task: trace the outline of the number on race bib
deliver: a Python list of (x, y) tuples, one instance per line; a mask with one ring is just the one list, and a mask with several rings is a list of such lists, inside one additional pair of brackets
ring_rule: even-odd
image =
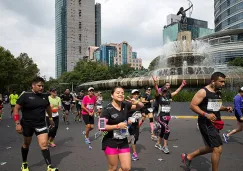
[(171, 109), (171, 107), (169, 106), (162, 106), (162, 112), (169, 113)]
[(113, 130), (113, 138), (116, 139), (123, 139), (127, 138), (127, 137), (129, 134), (127, 129), (122, 129), (120, 130)]
[(216, 112), (219, 111), (222, 105), (222, 99), (208, 99), (208, 103), (207, 108), (208, 111), (212, 111)]

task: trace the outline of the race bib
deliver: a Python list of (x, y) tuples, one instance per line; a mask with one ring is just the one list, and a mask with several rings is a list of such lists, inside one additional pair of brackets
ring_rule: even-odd
[(94, 105), (92, 104), (88, 104), (87, 107), (87, 109), (92, 110), (94, 109)]
[(149, 108), (147, 109), (151, 114), (153, 112), (153, 108)]
[(52, 117), (56, 117), (60, 115), (59, 114), (57, 111), (56, 113), (52, 113)]
[(222, 99), (208, 99), (207, 109), (208, 111), (212, 111), (216, 112), (219, 111), (222, 105)]
[(65, 102), (65, 105), (70, 105), (70, 102)]
[(169, 106), (162, 106), (162, 112), (169, 113), (171, 109), (171, 107)]
[(113, 130), (113, 138), (116, 139), (123, 139), (127, 138), (128, 134), (129, 136), (128, 129), (122, 129), (120, 130)]
[(79, 101), (78, 104), (81, 105), (82, 103), (82, 101)]

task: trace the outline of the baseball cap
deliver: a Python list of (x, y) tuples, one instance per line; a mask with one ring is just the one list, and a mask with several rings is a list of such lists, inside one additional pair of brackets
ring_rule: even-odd
[(139, 93), (139, 90), (137, 89), (133, 89), (131, 92), (131, 94), (135, 94), (133, 93), (137, 92)]
[(89, 87), (88, 90), (89, 91), (94, 90), (94, 88), (93, 87)]
[(242, 86), (239, 90), (239, 92), (243, 92), (243, 88)]
[(147, 90), (151, 90), (151, 88), (149, 87), (147, 87)]
[(56, 91), (56, 88), (50, 88), (50, 91)]

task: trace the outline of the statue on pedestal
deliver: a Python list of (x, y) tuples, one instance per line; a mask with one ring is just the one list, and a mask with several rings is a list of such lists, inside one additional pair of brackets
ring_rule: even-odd
[(190, 7), (189, 5), (189, 9), (188, 7), (185, 11), (183, 7), (180, 8), (177, 14), (177, 15), (181, 15), (181, 22), (180, 20), (181, 24), (187, 24), (187, 22), (186, 11), (190, 10), (193, 6), (194, 5), (190, 2), (192, 1), (189, 1)]

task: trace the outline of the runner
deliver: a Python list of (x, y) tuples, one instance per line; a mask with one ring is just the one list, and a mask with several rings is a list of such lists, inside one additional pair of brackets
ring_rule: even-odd
[(18, 95), (15, 90), (14, 90), (12, 94), (11, 93), (9, 97), (11, 108), (11, 117), (12, 119), (13, 110), (16, 104), (17, 98), (18, 100)]
[(116, 171), (118, 166), (118, 162), (120, 161), (120, 167), (119, 171), (131, 171), (131, 159), (130, 150), (127, 138), (128, 131), (127, 122), (127, 120), (129, 125), (132, 121), (128, 121), (129, 116), (128, 113), (131, 109), (135, 110), (139, 110), (144, 105), (140, 102), (132, 100), (129, 102), (124, 102), (124, 89), (120, 87), (116, 87), (111, 91), (112, 102), (110, 103), (103, 110), (99, 122), (105, 118), (107, 121), (104, 127), (103, 131), (108, 132), (104, 136), (102, 143), (102, 148), (107, 158), (108, 163), (109, 171)]
[(225, 77), (226, 77), (223, 73), (219, 72), (214, 72), (211, 77), (211, 83), (205, 87), (201, 89), (196, 93), (191, 102), (190, 107), (194, 112), (198, 114), (198, 122), (199, 128), (205, 144), (205, 146), (200, 148), (193, 152), (188, 154), (184, 153), (181, 155), (183, 163), (189, 171), (190, 169), (191, 160), (199, 155), (203, 155), (208, 153), (212, 153), (211, 161), (212, 163), (212, 171), (218, 171), (219, 164), (220, 158), (222, 151), (222, 142), (221, 138), (219, 134), (219, 130), (223, 129), (224, 123), (221, 119), (220, 111), (227, 111), (232, 112), (232, 107), (226, 107), (222, 106), (221, 91), (222, 88), (225, 84)]
[[(61, 101), (60, 97), (57, 96), (57, 92), (55, 88), (51, 88), (50, 90), (50, 94), (52, 95), (48, 96), (48, 97), (52, 111), (52, 117), (55, 124), (55, 126), (51, 129), (50, 129), (48, 134), (49, 140), (49, 146), (54, 147), (56, 147), (56, 143), (55, 145), (54, 140), (55, 139), (59, 124), (59, 115), (58, 110), (61, 110)], [(47, 122), (49, 127), (50, 125), (49, 119), (50, 121), (48, 114), (47, 116)]]
[(234, 110), (235, 116), (237, 120), (237, 125), (238, 127), (230, 132), (231, 133), (225, 134), (223, 134), (224, 139), (226, 143), (228, 143), (229, 137), (234, 134), (242, 131), (243, 129), (243, 113), (242, 115), (243, 111), (243, 87), (241, 87), (238, 92), (239, 92), (234, 98)]
[(73, 100), (73, 96), (70, 94), (70, 90), (68, 89), (66, 89), (64, 93), (61, 97), (62, 104), (65, 111), (65, 116), (64, 114), (63, 119), (65, 123), (65, 124), (69, 124), (68, 117), (71, 107), (71, 104)]
[(96, 97), (97, 99), (96, 103), (97, 105), (97, 116), (98, 118), (101, 114), (102, 110), (103, 107), (102, 106), (103, 99), (102, 94), (101, 92), (98, 92)]
[[(171, 118), (170, 113), (170, 108), (171, 110), (170, 104), (170, 100), (167, 96), (167, 91), (168, 91), (166, 87), (164, 87), (159, 91), (156, 77), (153, 77), (155, 89), (156, 104), (159, 106), (157, 116), (157, 121), (160, 125), (159, 126), (155, 132), (158, 132), (159, 136), (159, 137), (156, 144), (155, 143), (155, 148), (159, 148), (158, 149), (163, 151), (165, 154), (169, 154), (168, 141), (169, 136), (170, 134), (170, 130), (168, 125)], [(162, 148), (161, 144), (161, 140), (164, 139), (164, 144)], [(159, 127), (160, 129), (160, 130), (158, 129)]]
[(0, 121), (2, 121), (3, 109), (3, 103), (2, 94), (0, 94)]
[(144, 117), (140, 120), (139, 124), (140, 128), (142, 124), (146, 118), (146, 116), (148, 116), (150, 124), (151, 135), (151, 139), (156, 140), (157, 140), (157, 138), (154, 134), (154, 122), (153, 117), (154, 119), (153, 113), (153, 109), (151, 105), (151, 104), (153, 101), (152, 97), (151, 96), (151, 88), (148, 87), (145, 91), (145, 93), (146, 94), (142, 95), (141, 100), (144, 104), (144, 106), (141, 111), (142, 111), (142, 116)]
[[(44, 113), (47, 112), (49, 116), (51, 127), (55, 126), (54, 125), (50, 104), (47, 95), (42, 93), (44, 88), (44, 79), (40, 77), (35, 77), (32, 82), (32, 91), (28, 92), (23, 92), (18, 99), (14, 109), (14, 120), (16, 125), (16, 129), (17, 133), (23, 134), (24, 138), (24, 142), (21, 148), (22, 158), (23, 162), (21, 167), (22, 171), (29, 171), (27, 160), (28, 153), (30, 144), (31, 144), (33, 134), (35, 133), (37, 137), (44, 159), (47, 165), (47, 171), (58, 171), (57, 168), (52, 167), (50, 153), (48, 147), (48, 129), (45, 122), (46, 118)], [(22, 118), (20, 122), (20, 117), (19, 112), (20, 108), (22, 112)]]
[(89, 132), (94, 129), (94, 110), (96, 103), (96, 98), (94, 94), (94, 89), (95, 88), (92, 87), (88, 88), (88, 95), (84, 96), (84, 97), (82, 101), (82, 113), (83, 121), (84, 121), (86, 126), (85, 129), (86, 129), (85, 140), (86, 144), (90, 144), (89, 136)]
[(74, 114), (75, 114), (74, 110), (75, 108), (76, 100), (75, 100), (77, 97), (76, 91), (75, 93), (74, 91), (70, 93), (73, 98), (73, 101), (71, 103), (71, 113)]
[[(133, 123), (129, 126), (128, 132), (129, 131), (130, 136), (129, 139), (129, 143), (131, 143), (133, 153), (132, 154), (132, 160), (134, 161), (139, 160), (139, 158), (136, 151), (136, 142), (138, 141), (139, 135), (139, 120), (141, 117), (142, 116), (138, 117), (135, 115), (141, 115), (141, 111), (139, 110), (131, 109), (129, 112), (129, 116), (132, 116), (127, 120), (129, 120)], [(132, 96), (132, 100), (135, 101), (139, 101), (139, 90), (135, 89), (131, 91)]]
[(81, 114), (82, 116), (81, 112), (82, 106), (81, 108), (82, 101), (84, 97), (84, 92), (82, 89), (79, 94), (76, 98), (76, 104), (77, 114), (75, 118), (75, 121), (77, 121), (81, 122)]

